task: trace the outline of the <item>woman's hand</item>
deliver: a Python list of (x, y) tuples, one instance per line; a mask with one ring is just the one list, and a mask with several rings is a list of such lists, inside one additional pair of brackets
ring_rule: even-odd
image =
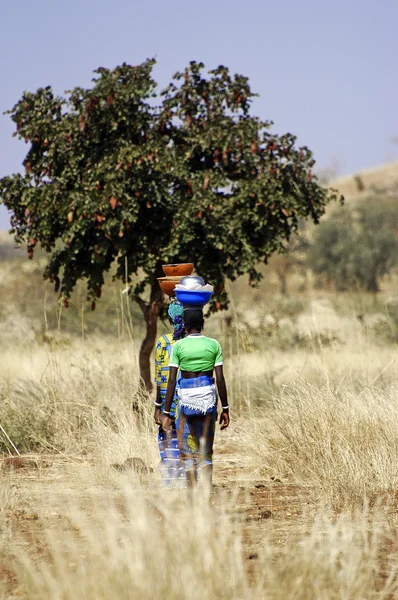
[(222, 411), (221, 415), (220, 416), (219, 422), (221, 426), (220, 430), (221, 429), (222, 430), (226, 429), (229, 425), (230, 424), (230, 420), (229, 411)]
[(161, 425), (161, 410), (159, 407), (155, 407), (154, 416), (155, 423), (158, 425)]
[(172, 428), (172, 421), (170, 416), (164, 414), (160, 417), (161, 425), (165, 433), (168, 433)]

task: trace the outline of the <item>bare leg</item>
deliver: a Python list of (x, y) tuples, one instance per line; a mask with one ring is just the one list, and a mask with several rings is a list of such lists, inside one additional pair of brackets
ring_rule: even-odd
[(203, 486), (203, 497), (205, 502), (209, 503), (210, 501), (212, 486), (213, 464), (208, 464), (203, 466), (202, 466), (200, 474), (200, 479)]
[(197, 477), (196, 470), (192, 469), (194, 470), (187, 470), (186, 472), (187, 484), (189, 489), (192, 489), (196, 487), (197, 479)]

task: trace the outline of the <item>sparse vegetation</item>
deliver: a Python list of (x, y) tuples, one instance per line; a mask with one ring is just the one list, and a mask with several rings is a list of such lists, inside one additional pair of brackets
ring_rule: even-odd
[(278, 281), (266, 274), (265, 285), (256, 291), (239, 281), (231, 287), (232, 310), (210, 316), (205, 329), (223, 342), (226, 358), (225, 369), (232, 409), (232, 429), (216, 437), (215, 486), (211, 508), (186, 502), (184, 489), (163, 490), (157, 471), (158, 458), (151, 399), (138, 389), (138, 349), (143, 323), (139, 312), (130, 310), (122, 287), (109, 283), (96, 313), (83, 311), (79, 287), (67, 312), (45, 295), (35, 261), (18, 260), (10, 270), (8, 262), (1, 264), (0, 307), (2, 334), (8, 341), (0, 365), (0, 424), (21, 454), (19, 458), (2, 431), (0, 437), (2, 487), (0, 497), (0, 598), (52, 599), (153, 598), (169, 595), (182, 600), (199, 588), (203, 598), (338, 599), (394, 598), (398, 596), (398, 528), (397, 497), (398, 421), (395, 410), (398, 376), (395, 339), (377, 328), (383, 319), (396, 319), (394, 295), (384, 291), (378, 296), (352, 293), (337, 295), (311, 289), (301, 294), (292, 276), (290, 297), (277, 296)]
[(338, 291), (356, 289), (374, 293), (379, 292), (381, 279), (392, 271), (398, 264), (398, 197), (375, 196), (362, 203), (333, 211), (329, 218), (322, 223), (315, 234), (315, 239), (308, 256), (308, 264), (315, 273), (334, 283)]

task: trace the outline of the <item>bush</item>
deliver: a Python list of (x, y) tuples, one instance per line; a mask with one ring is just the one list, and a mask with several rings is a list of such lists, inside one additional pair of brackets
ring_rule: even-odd
[(381, 315), (373, 325), (373, 331), (379, 339), (388, 343), (398, 343), (398, 299), (392, 299), (386, 303), (385, 307), (386, 311), (386, 315)]
[(373, 293), (378, 292), (381, 278), (392, 270), (398, 263), (398, 199), (384, 199), (374, 198), (373, 200), (352, 208), (347, 207), (334, 211), (329, 219), (323, 222), (318, 229), (314, 242), (308, 254), (308, 264), (315, 274), (326, 276), (328, 280), (333, 282), (337, 290), (346, 290), (353, 288), (365, 290)]

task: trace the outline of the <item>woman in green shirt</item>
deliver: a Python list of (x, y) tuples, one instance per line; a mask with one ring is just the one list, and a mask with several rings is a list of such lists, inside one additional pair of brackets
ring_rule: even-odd
[(177, 436), (180, 454), (186, 473), (188, 484), (191, 488), (196, 484), (200, 467), (201, 478), (205, 483), (209, 495), (211, 488), (213, 461), (213, 447), (214, 435), (217, 418), (217, 396), (221, 401), (221, 413), (219, 421), (222, 429), (228, 428), (230, 421), (226, 386), (223, 371), (223, 360), (221, 346), (217, 340), (201, 335), (204, 324), (202, 309), (197, 308), (184, 308), (185, 337), (174, 344), (169, 364), (170, 370), (162, 421), (163, 430), (169, 431), (171, 427), (170, 409), (175, 390), (178, 368), (181, 374), (176, 417)]

